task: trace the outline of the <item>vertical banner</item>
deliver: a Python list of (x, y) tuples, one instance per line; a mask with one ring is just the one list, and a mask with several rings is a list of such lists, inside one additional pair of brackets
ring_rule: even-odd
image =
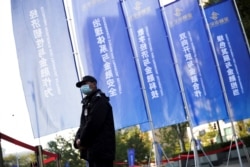
[(226, 118), (228, 117), (226, 112), (224, 100), (220, 84), (220, 82), (213, 57), (213, 54), (208, 41), (208, 34), (207, 36), (205, 25), (201, 16), (199, 5), (197, 0), (181, 0), (164, 7), (163, 12), (172, 45), (172, 48), (180, 70), (180, 76), (183, 83), (185, 95), (187, 99), (188, 107), (192, 122), (194, 126)]
[(236, 11), (235, 7), (232, 0), (227, 0), (220, 3), (207, 8), (205, 11), (206, 16), (212, 37), (223, 78), (224, 83), (226, 90), (230, 107), (231, 112), (232, 110), (232, 116), (234, 121), (250, 118), (250, 57), (249, 52), (239, 20)]
[(128, 35), (119, 0), (99, 0), (95, 1), (87, 0), (76, 0), (72, 2), (76, 32), (78, 44), (84, 70), (84, 73), (93, 75), (97, 78), (99, 87), (110, 97), (114, 112), (115, 127), (118, 129), (134, 125), (148, 121), (139, 80)]
[(131, 148), (127, 150), (128, 162), (128, 166), (130, 167), (134, 167), (135, 163), (135, 149), (133, 148)]
[(81, 104), (80, 106), (81, 96), (79, 90), (75, 88), (75, 84), (78, 79), (76, 71), (66, 19), (64, 8), (61, 0), (47, 0), (33, 1), (11, 0), (13, 27), (20, 72), (22, 82), (27, 105), (34, 136), (39, 137), (47, 135), (62, 130), (79, 126), (79, 117), (81, 110)]
[[(149, 105), (150, 111), (154, 128), (159, 128), (170, 125), (185, 122), (186, 118), (180, 91), (174, 67), (174, 64), (172, 60), (169, 46), (160, 7), (158, 1), (146, 0), (122, 0), (122, 6), (129, 30), (134, 52), (137, 60), (138, 59), (137, 63), (138, 68), (141, 72), (147, 96), (147, 102)], [(145, 131), (144, 127), (142, 124), (141, 129)]]

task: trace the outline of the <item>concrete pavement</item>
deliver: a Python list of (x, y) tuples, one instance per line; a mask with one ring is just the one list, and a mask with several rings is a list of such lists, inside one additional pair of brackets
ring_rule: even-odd
[(250, 163), (248, 163), (247, 159), (243, 158), (242, 159), (242, 166), (240, 164), (239, 160), (237, 159), (231, 160), (228, 162), (228, 166), (227, 163), (227, 161), (224, 161), (223, 164), (222, 164), (218, 166), (215, 167), (219, 167), (250, 167)]

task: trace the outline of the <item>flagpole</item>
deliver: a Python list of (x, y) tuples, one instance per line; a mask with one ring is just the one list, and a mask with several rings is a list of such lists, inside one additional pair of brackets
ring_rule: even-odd
[[(203, 16), (208, 34), (212, 49), (218, 72), (220, 81), (222, 88), (224, 98), (226, 106), (227, 112), (228, 112), (231, 125), (233, 134), (233, 140), (235, 141), (238, 157), (240, 165), (242, 167), (242, 162), (239, 150), (239, 146), (238, 146), (236, 133), (233, 122), (233, 115), (229, 102), (228, 96), (226, 90), (224, 81), (220, 67), (220, 66), (216, 51), (212, 36), (212, 34), (210, 30), (206, 15), (204, 10), (204, 6), (202, 4), (202, 0), (199, 0), (199, 3), (201, 7)], [(228, 157), (229, 159), (229, 156)]]
[(79, 49), (77, 44), (77, 40), (74, 27), (74, 21), (72, 15), (72, 10), (71, 0), (62, 0), (63, 2), (64, 8), (66, 13), (66, 17), (68, 25), (69, 32), (70, 36), (70, 38), (72, 45), (73, 54), (75, 62), (76, 67), (76, 71), (78, 75), (78, 79), (81, 80), (81, 78), (84, 74), (83, 65), (82, 67), (81, 58), (79, 53)]
[[(81, 77), (84, 76), (84, 72), (83, 67), (81, 62), (81, 58), (79, 52), (78, 44), (74, 27), (75, 27), (74, 21), (72, 15), (72, 5), (71, 0), (62, 0), (63, 2), (64, 7), (66, 15), (68, 26), (70, 38), (73, 52), (74, 62), (75, 60), (76, 71), (78, 78), (78, 80), (81, 80)], [(87, 165), (88, 167), (88, 161), (85, 161)], [(83, 99), (83, 95), (81, 93), (81, 95)]]
[(244, 36), (245, 40), (248, 50), (248, 51), (250, 55), (250, 48), (246, 33), (245, 28), (244, 30), (243, 26), (244, 28), (242, 20), (240, 16), (239, 10), (238, 9), (237, 4), (235, 0), (233, 0), (234, 6), (236, 10), (237, 15), (240, 22), (241, 28), (242, 31)]
[(168, 22), (167, 23), (167, 18), (165, 13), (163, 9), (164, 7), (161, 6), (161, 10), (163, 15), (165, 26), (168, 33), (170, 45), (172, 52), (174, 63), (174, 64), (176, 71), (178, 81), (180, 86), (182, 99), (183, 99), (184, 107), (185, 110), (187, 115), (187, 119), (189, 123), (191, 136), (191, 143), (193, 143), (193, 149), (194, 155), (195, 167), (199, 167), (200, 166), (198, 152), (196, 146), (196, 142), (193, 131), (193, 125), (191, 119), (190, 111), (188, 105), (187, 98), (186, 100), (186, 95), (183, 82), (181, 76), (180, 68), (178, 64), (178, 61), (174, 47), (172, 35), (171, 35)]

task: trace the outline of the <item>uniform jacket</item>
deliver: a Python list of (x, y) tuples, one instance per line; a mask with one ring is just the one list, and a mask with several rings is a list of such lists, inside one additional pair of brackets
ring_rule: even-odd
[[(82, 112), (80, 122), (80, 126), (76, 134), (74, 144), (75, 148), (80, 149), (80, 154), (81, 158), (90, 161), (99, 161), (106, 160), (110, 161), (115, 159), (115, 137), (114, 122), (113, 117), (112, 108), (109, 102), (109, 98), (99, 89), (87, 96), (82, 100)], [(76, 142), (77, 139), (80, 139), (80, 148), (77, 147)]]

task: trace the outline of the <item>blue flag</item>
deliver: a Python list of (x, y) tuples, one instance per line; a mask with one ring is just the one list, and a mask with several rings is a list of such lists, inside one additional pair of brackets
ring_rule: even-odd
[(69, 36), (65, 14), (63, 5), (61, 0), (48, 0), (32, 1), (12, 0), (11, 2), (13, 26), (20, 72), (27, 105), (34, 136), (39, 137), (54, 133), (63, 130), (70, 128), (76, 128), (79, 124), (79, 117), (81, 110), (81, 106), (80, 102), (81, 98), (79, 90), (75, 88), (75, 84), (78, 79), (72, 52), (71, 42)]
[(71, 162), (67, 161), (64, 166), (65, 167), (70, 167), (70, 163)]
[(205, 28), (205, 24), (202, 18), (201, 11), (197, 0), (183, 0), (182, 1), (178, 1), (167, 6), (165, 6), (163, 10), (168, 31), (175, 59), (180, 70), (180, 74), (179, 74), (183, 84), (185, 96), (187, 100), (189, 113), (194, 126), (229, 117), (228, 116), (225, 107), (223, 95), (220, 84), (220, 82), (213, 57), (213, 54), (208, 40), (208, 36)]
[[(129, 30), (135, 56), (137, 61), (138, 71), (141, 71), (143, 84), (144, 82), (147, 99), (146, 104), (148, 102), (154, 128), (159, 128), (170, 125), (185, 122), (186, 118), (180, 91), (169, 46), (160, 7), (158, 1), (146, 0), (125, 0), (121, 2), (127, 24)], [(148, 128), (141, 125), (141, 129), (144, 131)]]
[(205, 9), (205, 13), (212, 36), (217, 56), (222, 74), (228, 100), (230, 105), (230, 109), (232, 114), (232, 119), (236, 121), (248, 118), (250, 118), (250, 60), (249, 49), (246, 44), (246, 40), (242, 31), (242, 28), (240, 24), (239, 18), (237, 15), (235, 7), (232, 0), (228, 0), (221, 3), (217, 4)]
[(128, 166), (130, 167), (134, 167), (135, 163), (135, 149), (134, 148), (130, 148), (127, 150), (128, 162)]
[(114, 113), (115, 127), (116, 129), (120, 129), (129, 126), (135, 125), (144, 122), (148, 121), (144, 103), (140, 84), (128, 35), (119, 0), (99, 0), (95, 1), (87, 0), (76, 0), (72, 3), (76, 28), (77, 40), (78, 41), (81, 58), (84, 70), (84, 73), (93, 75), (97, 78), (99, 87), (110, 97)]

